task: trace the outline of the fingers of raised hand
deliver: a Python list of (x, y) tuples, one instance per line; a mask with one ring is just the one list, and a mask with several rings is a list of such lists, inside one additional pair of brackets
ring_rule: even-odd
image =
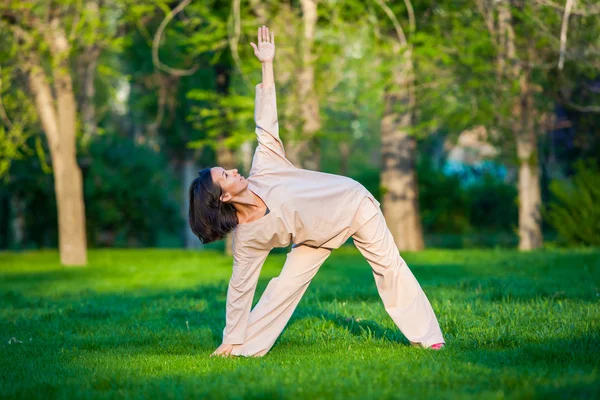
[(259, 45), (267, 41), (267, 38), (265, 32), (267, 28), (264, 26), (262, 26), (258, 28), (258, 39)]
[(273, 32), (269, 32), (269, 28), (263, 25), (264, 26), (259, 27), (258, 30), (258, 41), (259, 45), (262, 43), (269, 43), (269, 42), (274, 44), (274, 36)]

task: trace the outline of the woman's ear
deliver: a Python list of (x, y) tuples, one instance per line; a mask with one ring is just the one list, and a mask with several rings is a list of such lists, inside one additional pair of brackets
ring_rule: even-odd
[(228, 193), (225, 194), (220, 197), (220, 200), (223, 202), (227, 202), (233, 197)]

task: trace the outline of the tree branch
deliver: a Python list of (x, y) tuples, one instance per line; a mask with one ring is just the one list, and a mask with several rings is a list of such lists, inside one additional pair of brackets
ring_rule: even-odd
[(409, 31), (411, 35), (415, 32), (416, 28), (414, 9), (410, 0), (404, 0), (404, 2), (407, 8), (407, 12), (409, 17)]
[(228, 28), (228, 38), (233, 60), (245, 83), (248, 88), (252, 86), (248, 78), (244, 73), (241, 66), (241, 59), (240, 61), (238, 46), (241, 33), (241, 28), (240, 13), (241, 15), (240, 6), (241, 0), (232, 0), (232, 8), (233, 30), (233, 36)]
[(75, 6), (76, 10), (73, 22), (72, 21), (71, 31), (68, 36), (70, 42), (71, 42), (75, 39), (77, 27), (80, 21), (82, 12), (82, 0), (78, 0), (76, 5), (75, 3)]
[(582, 106), (574, 103), (569, 100), (563, 100), (563, 104), (566, 106), (581, 112), (598, 113), (600, 113), (600, 106)]
[(188, 76), (193, 74), (199, 69), (199, 64), (187, 70), (172, 68), (160, 62), (158, 54), (158, 50), (163, 33), (166, 27), (171, 20), (189, 4), (193, 0), (185, 0), (174, 9), (169, 12), (161, 23), (154, 37), (152, 48), (152, 57), (153, 63), (157, 68), (175, 76)]
[(563, 69), (567, 42), (567, 33), (570, 14), (576, 0), (567, 0), (562, 23), (560, 41), (560, 53), (558, 65), (558, 69), (561, 70)]
[(483, 3), (483, 0), (476, 0), (476, 5), (479, 12), (482, 16), (490, 34), (493, 43), (497, 46), (497, 33), (494, 24), (494, 20), (493, 13), (490, 12), (489, 7), (487, 10)]
[(392, 22), (396, 31), (399, 40), (402, 45), (405, 46), (407, 45), (407, 40), (401, 25), (396, 17), (390, 8), (385, 4), (384, 0), (374, 0), (384, 11), (388, 16)]
[[(600, 6), (593, 7), (588, 5), (586, 10), (580, 9), (575, 9), (571, 10), (571, 14), (581, 16), (587, 16), (600, 14)], [(550, 0), (535, 0), (538, 4), (546, 6), (553, 8), (557, 10), (564, 11), (565, 9), (559, 4), (555, 3)]]

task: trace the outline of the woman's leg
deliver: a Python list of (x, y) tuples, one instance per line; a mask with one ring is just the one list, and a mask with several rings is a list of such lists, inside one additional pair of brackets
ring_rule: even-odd
[(297, 305), (320, 267), (330, 254), (332, 250), (321, 248), (314, 248), (302, 245), (293, 247), (288, 254), (283, 268), (279, 276), (270, 280), (261, 297), (250, 314), (244, 344), (234, 345), (231, 355), (254, 356), (264, 356), (271, 348), (291, 317)]
[[(427, 348), (434, 344), (445, 343), (436, 317), (428, 299), (414, 276), (401, 256), (392, 236), (387, 226), (383, 215), (379, 209), (378, 213), (366, 223), (352, 236), (356, 246), (371, 265), (378, 291), (386, 310), (396, 324), (409, 341), (420, 344)], [(376, 207), (371, 201), (363, 203), (366, 207)]]

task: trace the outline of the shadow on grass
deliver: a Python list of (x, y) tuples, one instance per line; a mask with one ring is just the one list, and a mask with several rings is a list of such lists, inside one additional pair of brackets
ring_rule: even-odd
[[(276, 346), (264, 357), (255, 360), (245, 358), (210, 360), (215, 364), (213, 369), (168, 371), (164, 373), (153, 371), (141, 376), (124, 374), (117, 365), (113, 370), (88, 370), (92, 391), (98, 395), (116, 390), (140, 394), (139, 390), (154, 390), (151, 394), (158, 398), (176, 393), (190, 393), (211, 397), (276, 398), (365, 398), (357, 393), (370, 393), (376, 397), (387, 397), (382, 393), (394, 393), (394, 397), (426, 398), (437, 392), (436, 398), (498, 398), (501, 392), (505, 397), (526, 398), (551, 398), (580, 399), (596, 398), (600, 390), (600, 381), (589, 382), (590, 372), (599, 366), (594, 355), (597, 335), (581, 335), (570, 339), (554, 339), (539, 343), (523, 343), (516, 347), (508, 349), (499, 348), (473, 347), (467, 343), (451, 343), (449, 348), (438, 352), (420, 349), (407, 348), (407, 353), (395, 351), (396, 357), (365, 357), (364, 352), (357, 349), (348, 351), (342, 346), (335, 346), (330, 354), (317, 346), (312, 352), (290, 346)], [(161, 347), (158, 353), (154, 344), (154, 351), (140, 345), (141, 355), (186, 355), (185, 351), (173, 352)], [(70, 367), (77, 373), (90, 366), (75, 362)], [(294, 362), (294, 368), (283, 367), (290, 361)]]
[[(195, 288), (153, 291), (147, 289), (131, 291), (126, 294), (100, 293), (86, 288), (53, 296), (24, 296), (19, 289), (25, 287), (37, 287), (57, 283), (73, 282), (75, 288), (78, 281), (92, 279), (107, 273), (95, 268), (91, 269), (69, 269), (28, 273), (15, 273), (5, 274), (0, 285), (0, 301), (16, 310), (27, 310), (34, 309), (39, 312), (16, 317), (20, 330), (39, 329), (39, 322), (51, 323), (57, 328), (63, 323), (70, 327), (77, 321), (87, 321), (94, 323), (125, 319), (128, 327), (156, 329), (180, 329), (187, 326), (185, 321), (191, 326), (209, 328), (214, 342), (218, 343), (222, 336), (227, 285), (223, 283), (211, 285), (204, 284)], [(587, 293), (565, 281), (557, 282), (548, 278), (542, 282), (523, 276), (514, 276), (475, 278), (469, 273), (472, 269), (459, 265), (434, 265), (413, 263), (411, 267), (430, 299), (444, 300), (437, 291), (460, 294), (464, 302), (479, 300), (492, 303), (516, 303), (542, 299), (551, 300), (569, 299), (597, 303), (594, 293)], [(368, 335), (374, 338), (409, 345), (408, 341), (397, 329), (391, 330), (369, 320), (357, 320), (348, 315), (335, 314), (308, 304), (331, 301), (370, 302), (383, 308), (370, 268), (366, 261), (356, 262), (345, 267), (345, 257), (340, 257), (334, 263), (335, 268), (324, 265), (315, 278), (287, 326), (301, 319), (314, 317), (332, 322), (356, 336)], [(267, 277), (259, 280), (253, 304), (255, 305), (271, 278)], [(127, 270), (121, 270), (114, 275), (127, 275)], [(200, 301), (202, 307), (196, 307)], [(513, 339), (507, 338), (507, 343)]]
[[(440, 352), (412, 348), (397, 328), (389, 329), (372, 320), (358, 320), (347, 314), (330, 312), (315, 305), (317, 301), (369, 301), (383, 308), (370, 270), (355, 272), (358, 268), (353, 266), (345, 276), (338, 268), (318, 274), (290, 321), (267, 356), (260, 360), (235, 364), (235, 370), (214, 370), (201, 376), (206, 387), (199, 387), (196, 376), (181, 376), (174, 382), (175, 373), (142, 379), (119, 373), (121, 366), (115, 365), (105, 370), (73, 357), (69, 366), (75, 369), (73, 375), (83, 369), (92, 375), (91, 393), (98, 395), (120, 388), (136, 394), (138, 385), (144, 385), (149, 395), (194, 391), (208, 395), (229, 393), (229, 382), (242, 382), (252, 389), (252, 395), (244, 394), (246, 398), (266, 396), (277, 398), (291, 397), (295, 389), (288, 383), (274, 383), (283, 373), (274, 366), (268, 370), (269, 378), (262, 376), (265, 370), (256, 367), (256, 362), (271, 365), (269, 359), (280, 360), (290, 354), (296, 359), (310, 364), (312, 360), (323, 356), (323, 350), (315, 343), (314, 351), (303, 351), (288, 341), (285, 346), (278, 346), (287, 329), (306, 318), (316, 318), (331, 322), (355, 336), (390, 342), (390, 349), (397, 350), (396, 344), (404, 345), (413, 355), (406, 362), (418, 363), (425, 372), (435, 356), (443, 368), (456, 369), (463, 382), (470, 378), (480, 390), (513, 392), (507, 388), (512, 381), (519, 389), (526, 380), (534, 392), (524, 393), (529, 397), (593, 398), (599, 391), (599, 382), (576, 382), (581, 374), (598, 369), (597, 350), (600, 345), (600, 332), (576, 333), (570, 338), (547, 337), (538, 342), (522, 340), (516, 335), (447, 340), (448, 347)], [(99, 271), (69, 270), (38, 273), (14, 274), (0, 283), (0, 301), (14, 312), (10, 318), (0, 317), (1, 330), (21, 338), (34, 336), (33, 345), (23, 344), (22, 349), (26, 357), (12, 358), (22, 371), (37, 358), (71, 349), (71, 355), (81, 355), (84, 350), (97, 355), (115, 352), (125, 355), (156, 356), (175, 355), (205, 357), (222, 341), (227, 284), (205, 284), (194, 288), (155, 291), (134, 289), (125, 294), (101, 293), (87, 289), (56, 296), (26, 296), (19, 289), (19, 285), (37, 285), (93, 278)], [(422, 273), (430, 266), (414, 265), (415, 275), (427, 276), (421, 282), (430, 298), (440, 288), (457, 290), (467, 295), (460, 301), (479, 299), (489, 302), (520, 302), (551, 295), (552, 290), (540, 292), (537, 282), (525, 277), (512, 276), (477, 279), (469, 275), (469, 269), (458, 265), (443, 266), (433, 275)], [(342, 368), (360, 368), (378, 361), (361, 359), (360, 352), (344, 354), (345, 361), (333, 360), (319, 370), (322, 375), (335, 374)], [(33, 398), (49, 393), (64, 394), (64, 389), (33, 380), (30, 384), (42, 391), (31, 390)], [(416, 392), (429, 388), (429, 376), (416, 377), (407, 390)], [(328, 391), (326, 376), (320, 380), (314, 373), (312, 394)], [(459, 382), (446, 388), (459, 394), (473, 395), (473, 388)], [(63, 377), (63, 367), (54, 359), (44, 363), (46, 369)], [(589, 296), (566, 291), (563, 298), (593, 301)], [(269, 282), (270, 277), (259, 280), (254, 305)], [(346, 381), (341, 391), (353, 395), (357, 381)], [(481, 376), (469, 376), (469, 365), (481, 367)], [(0, 356), (16, 350), (2, 345)], [(373, 392), (378, 392), (366, 377), (362, 385), (371, 385)], [(575, 383), (565, 383), (565, 376), (572, 377)], [(255, 383), (241, 380), (252, 375)], [(187, 331), (186, 320), (192, 330)]]
[[(593, 282), (598, 280), (591, 273), (575, 272), (567, 280), (548, 274), (533, 274), (525, 276), (518, 273), (511, 274), (491, 272), (486, 275), (473, 274), (474, 267), (453, 264), (439, 265), (412, 263), (409, 267), (431, 301), (437, 291), (454, 292), (466, 301), (480, 300), (493, 303), (509, 302), (527, 303), (533, 301), (570, 299), (594, 304), (599, 301), (598, 286), (594, 287)], [(364, 268), (351, 267), (349, 272), (342, 272), (344, 268), (327, 269), (327, 266), (323, 266), (312, 282), (308, 294), (311, 289), (316, 290), (320, 301), (375, 301), (380, 300), (375, 284), (372, 271), (366, 262)], [(589, 281), (588, 290), (582, 290), (582, 282)], [(570, 280), (578, 282), (575, 286)]]
[[(21, 332), (44, 334), (49, 329), (70, 332), (74, 335), (64, 335), (64, 343), (77, 339), (77, 345), (96, 350), (117, 345), (135, 345), (151, 346), (154, 341), (161, 340), (160, 332), (167, 330), (171, 334), (178, 332), (186, 332), (190, 326), (194, 329), (200, 328), (210, 332), (210, 343), (203, 342), (201, 348), (212, 348), (220, 343), (225, 322), (224, 314), (227, 286), (220, 285), (204, 285), (191, 289), (153, 292), (137, 291), (126, 294), (107, 294), (86, 290), (74, 295), (52, 298), (33, 296), (24, 296), (16, 291), (1, 292), (2, 302), (17, 310), (29, 311), (36, 310), (33, 314), (19, 313), (12, 322)], [(321, 302), (331, 299), (356, 301), (358, 296), (337, 297), (337, 293), (344, 293), (343, 287), (329, 285), (328, 292), (321, 286), (319, 292), (303, 298), (280, 337), (294, 324), (306, 318), (314, 318), (331, 322), (357, 337), (366, 337), (409, 346), (409, 342), (397, 328), (390, 328), (368, 319), (358, 319), (348, 314), (331, 312), (314, 306), (316, 300)], [(466, 351), (475, 348), (495, 349), (520, 347), (521, 343), (515, 339), (515, 332), (509, 332), (492, 339), (480, 338), (467, 344), (463, 342), (452, 344)], [(116, 327), (114, 334), (101, 332), (107, 335), (104, 339), (97, 333), (79, 338), (78, 332), (82, 332), (91, 327), (103, 328), (111, 324)], [(373, 293), (369, 296), (364, 295), (361, 300), (370, 301), (383, 309), (383, 304), (377, 293), (374, 282), (367, 285)], [(254, 306), (271, 278), (259, 280)], [(500, 300), (508, 302), (516, 300), (504, 293)], [(453, 336), (461, 327), (455, 327), (444, 332)], [(494, 292), (490, 289), (481, 293), (481, 298)], [(559, 347), (558, 353), (548, 352), (555, 356), (561, 352)], [(7, 321), (1, 324), (7, 328)]]

